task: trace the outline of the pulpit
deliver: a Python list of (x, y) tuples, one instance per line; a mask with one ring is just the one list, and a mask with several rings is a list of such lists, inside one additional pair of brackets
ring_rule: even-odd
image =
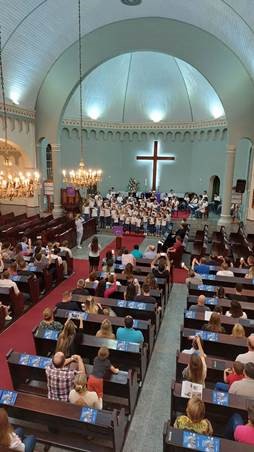
[(61, 189), (61, 200), (62, 206), (65, 210), (73, 212), (80, 212), (82, 199), (79, 190), (77, 190), (72, 187), (68, 187), (65, 189)]

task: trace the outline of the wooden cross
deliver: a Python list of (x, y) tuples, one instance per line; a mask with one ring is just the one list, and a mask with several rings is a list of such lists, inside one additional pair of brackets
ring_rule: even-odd
[(137, 156), (136, 159), (139, 160), (146, 160), (153, 161), (153, 172), (152, 187), (152, 191), (154, 191), (156, 190), (157, 172), (157, 162), (160, 161), (174, 161), (176, 157), (172, 156), (158, 156), (158, 141), (154, 141), (154, 151), (153, 156)]

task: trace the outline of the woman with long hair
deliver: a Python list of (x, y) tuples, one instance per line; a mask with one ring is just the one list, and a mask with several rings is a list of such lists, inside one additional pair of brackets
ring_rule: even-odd
[(208, 323), (203, 325), (202, 328), (202, 330), (219, 333), (225, 333), (225, 329), (221, 324), (221, 317), (219, 313), (217, 312), (213, 312)]
[(109, 298), (113, 293), (117, 291), (117, 285), (116, 274), (114, 274), (114, 278), (113, 282), (110, 287), (107, 288), (107, 279), (104, 279), (104, 278), (100, 280), (97, 287), (95, 291), (95, 296), (105, 298)]
[(8, 416), (6, 411), (4, 408), (0, 408), (0, 446), (2, 446), (15, 451), (24, 452), (32, 452), (36, 444), (35, 436), (32, 435), (26, 436), (24, 434), (23, 428), (18, 428), (14, 430), (9, 422)]
[(112, 339), (115, 339), (115, 335), (112, 330), (112, 325), (109, 319), (104, 319), (101, 324), (100, 330), (97, 331), (96, 336), (96, 337)]
[(183, 379), (186, 380), (191, 381), (189, 382), (200, 384), (204, 386), (207, 373), (207, 368), (205, 359), (205, 355), (201, 344), (199, 336), (196, 336), (196, 342), (198, 347), (199, 353), (199, 355), (195, 353), (191, 354), (190, 361), (188, 365), (183, 371), (182, 376), (183, 374)]
[(89, 253), (88, 254), (89, 258), (89, 262), (90, 268), (89, 272), (95, 271), (96, 272), (98, 271), (100, 256), (101, 245), (98, 242), (98, 237), (96, 236), (95, 235), (92, 239), (91, 243), (88, 245), (88, 249)]
[(85, 373), (80, 373), (82, 374), (77, 374), (74, 380), (74, 389), (71, 390), (69, 396), (69, 401), (74, 404), (78, 405), (92, 408), (97, 409), (102, 409), (102, 399), (98, 397), (97, 393), (93, 391), (89, 391), (87, 388), (87, 377)]
[(52, 330), (60, 331), (63, 329), (63, 325), (59, 322), (54, 320), (54, 316), (53, 311), (51, 308), (48, 307), (43, 310), (43, 321), (42, 319), (39, 325), (39, 328), (51, 329)]
[(79, 322), (80, 320), (78, 332), (76, 331), (76, 327), (73, 321), (69, 319), (66, 321), (64, 327), (62, 331), (59, 335), (58, 338), (55, 352), (63, 352), (66, 358), (68, 358), (72, 356), (73, 355), (77, 354), (77, 345), (79, 341), (80, 335), (80, 334), (83, 330), (83, 319), (80, 315)]
[(245, 329), (244, 328), (241, 324), (237, 323), (236, 323), (233, 328), (232, 331), (231, 335), (236, 338), (239, 338), (246, 337)]
[(113, 254), (111, 250), (110, 250), (106, 252), (106, 255), (104, 259), (103, 258), (102, 267), (102, 271), (108, 273), (114, 272), (114, 258)]
[(137, 289), (135, 285), (136, 284), (130, 283), (126, 286), (126, 289), (124, 293), (124, 299), (132, 301), (136, 299), (137, 293)]
[(87, 297), (84, 304), (82, 304), (82, 308), (86, 313), (91, 314), (98, 314), (99, 310), (101, 307), (101, 306), (97, 304), (92, 296), (88, 296), (90, 297)]
[(250, 267), (248, 271), (249, 272), (245, 274), (245, 278), (248, 279), (254, 279), (254, 265)]
[(247, 315), (246, 314), (242, 309), (240, 302), (239, 302), (236, 300), (232, 300), (231, 303), (230, 308), (226, 313), (225, 315), (229, 317), (247, 319)]

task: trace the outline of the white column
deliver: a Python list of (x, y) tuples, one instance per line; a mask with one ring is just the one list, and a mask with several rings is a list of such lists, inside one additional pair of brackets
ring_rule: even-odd
[(254, 145), (252, 146), (251, 157), (251, 166), (249, 176), (249, 183), (247, 189), (248, 189), (247, 196), (248, 208), (247, 215), (247, 219), (251, 221), (254, 221)]
[(53, 216), (56, 218), (62, 215), (63, 214), (63, 210), (61, 206), (61, 192), (62, 178), (62, 174), (61, 153), (60, 144), (55, 144), (49, 143), (51, 144), (52, 154), (52, 165), (53, 173), (54, 195), (54, 203)]
[(234, 172), (235, 163), (236, 149), (236, 145), (227, 145), (226, 161), (226, 165), (224, 183), (224, 191), (223, 196), (222, 211), (221, 216), (218, 222), (219, 225), (222, 225), (231, 223), (231, 217), (230, 213), (232, 198), (232, 192)]

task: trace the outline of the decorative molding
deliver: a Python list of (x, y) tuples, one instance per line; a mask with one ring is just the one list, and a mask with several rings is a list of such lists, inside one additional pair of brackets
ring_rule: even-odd
[[(227, 131), (227, 123), (224, 119), (222, 120), (187, 123), (159, 123), (155, 124), (147, 123), (110, 123), (94, 121), (83, 121), (82, 129), (86, 140), (92, 139), (106, 141), (144, 141), (149, 139), (175, 142), (176, 141), (187, 142), (215, 140), (222, 140), (226, 137)], [(62, 121), (62, 133), (66, 134), (69, 139), (79, 139), (80, 135), (80, 128), (79, 130), (80, 120), (67, 119)]]
[(54, 152), (60, 152), (61, 150), (61, 145), (59, 144), (51, 144), (51, 151)]
[[(14, 116), (20, 118), (24, 118), (29, 119), (34, 121), (35, 119), (35, 115), (36, 115), (35, 111), (27, 110), (22, 108), (15, 105), (13, 105), (7, 104), (6, 107), (7, 115), (10, 116)], [(0, 115), (4, 114), (3, 113), (3, 105), (4, 104), (0, 103)]]

